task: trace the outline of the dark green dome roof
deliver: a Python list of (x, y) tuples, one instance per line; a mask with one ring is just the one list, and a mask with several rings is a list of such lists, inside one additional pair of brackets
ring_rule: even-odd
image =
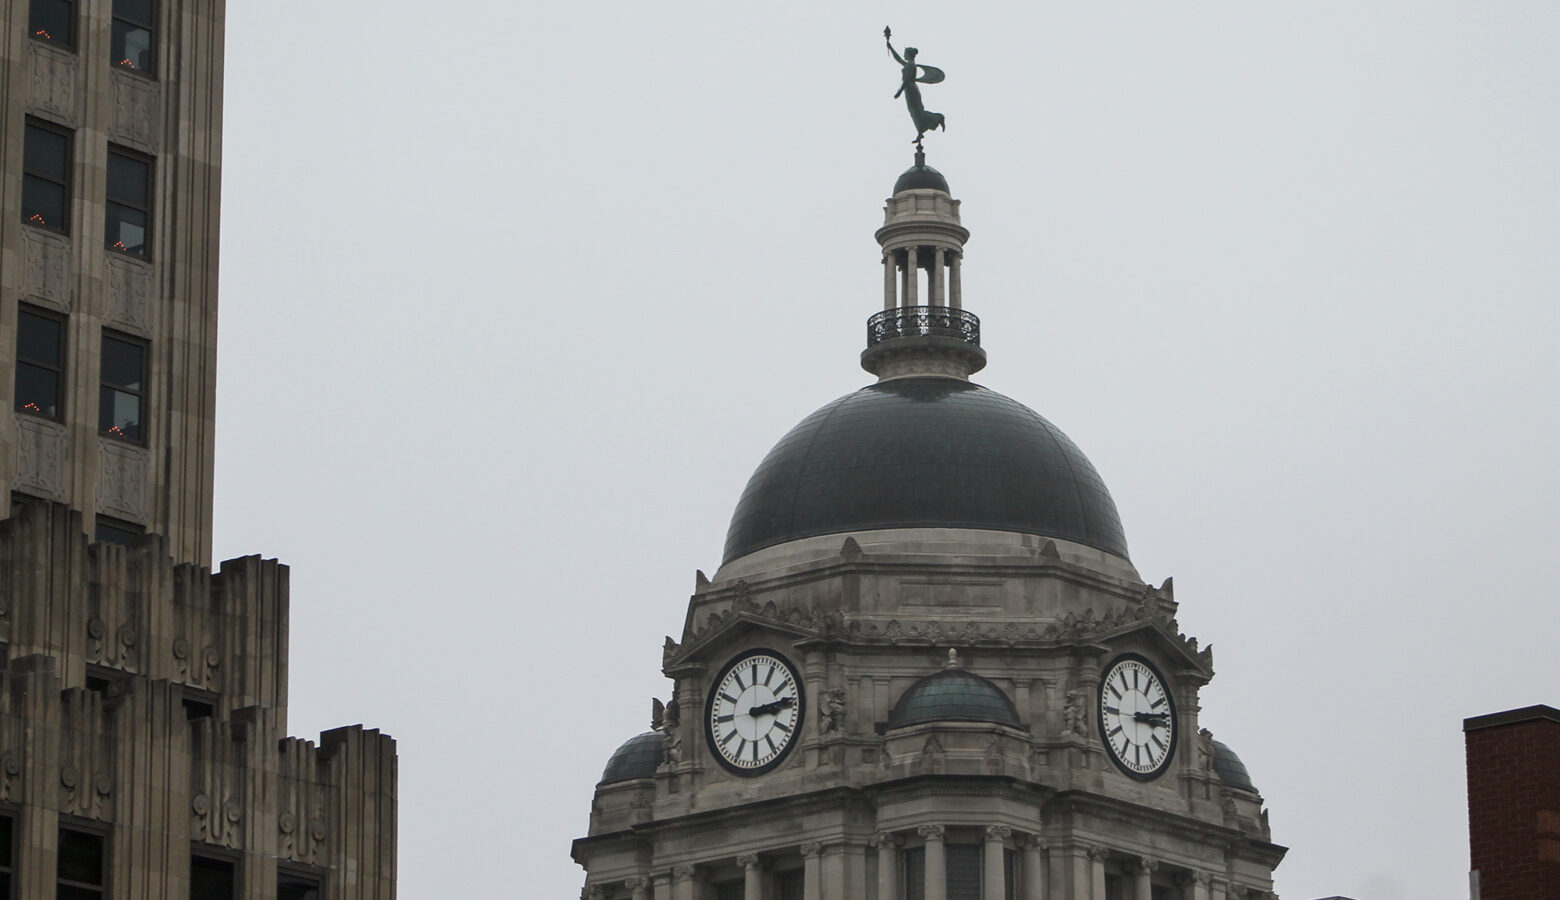
[(599, 783), (604, 784), (640, 778), (653, 777), (664, 756), (663, 734), (651, 731), (633, 737), (619, 747), (609, 759)]
[(1257, 791), (1244, 764), (1232, 749), (1222, 742), (1214, 740), (1212, 764), (1215, 771), (1221, 781), (1232, 787), (1254, 792)]
[(1060, 430), (1024, 405), (978, 385), (953, 378), (917, 377), (879, 382), (834, 401), (801, 421), (771, 450), (750, 479), (729, 525), (723, 559), (727, 562), (763, 548), (811, 536), (881, 529), (923, 527), (982, 529), (1037, 535), (1080, 543), (1127, 558), (1127, 547), (1117, 511), (1106, 487), (1087, 458)]
[(919, 680), (902, 694), (889, 715), (889, 727), (899, 727), (929, 722), (956, 721), (987, 722), (1021, 728), (1016, 708), (1008, 696), (990, 680), (960, 668), (948, 668)]
[(902, 191), (916, 189), (933, 189), (951, 194), (947, 180), (937, 169), (921, 164), (908, 169), (898, 177), (894, 186), (893, 193), (897, 194)]

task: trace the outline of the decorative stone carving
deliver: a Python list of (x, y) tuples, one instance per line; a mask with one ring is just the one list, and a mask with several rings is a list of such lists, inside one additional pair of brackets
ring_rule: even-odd
[(739, 867), (745, 870), (762, 868), (762, 863), (761, 858), (756, 854), (743, 854), (736, 857), (736, 861)]
[(150, 153), (157, 151), (157, 134), (158, 82), (112, 71), (111, 75), (113, 103), (113, 135), (116, 142), (127, 144)]
[(692, 880), (695, 876), (697, 871), (696, 867), (692, 865), (681, 865), (673, 868), (672, 873), (673, 878), (680, 881)]
[(845, 728), (846, 706), (846, 691), (841, 688), (825, 689), (822, 694), (819, 712), (819, 728), (821, 734), (829, 734), (841, 731)]
[(75, 55), (56, 51), (34, 42), (27, 42), (30, 58), (30, 90), (31, 108), (67, 125), (75, 126), (74, 101), (77, 62)]
[(39, 302), (62, 311), (69, 311), (71, 297), (69, 281), (70, 263), (70, 243), (68, 238), (33, 229), (23, 229), (24, 274), (21, 290), (28, 302)]
[(650, 877), (643, 875), (637, 875), (626, 878), (624, 882), (624, 887), (632, 892), (639, 891), (647, 891), (651, 889), (653, 883)]
[(1063, 734), (1088, 738), (1088, 704), (1087, 697), (1084, 691), (1080, 689), (1074, 689), (1066, 692), (1063, 711), (1064, 727)]
[(25, 414), (15, 414), (16, 436), (17, 486), (35, 495), (44, 496), (63, 503), (66, 499), (66, 464), (67, 444), (66, 429), (61, 424)]
[(151, 267), (139, 261), (111, 256), (108, 260), (108, 301), (107, 316), (116, 326), (145, 335), (149, 334), (152, 326), (150, 300), (153, 276)]
[(870, 847), (880, 850), (893, 849), (902, 845), (904, 839), (900, 834), (893, 832), (878, 832), (869, 838), (868, 842)]
[(1211, 773), (1214, 753), (1214, 739), (1210, 730), (1206, 728), (1200, 728), (1197, 735), (1197, 767), (1205, 774)]
[(799, 850), (800, 854), (805, 858), (812, 858), (820, 856), (824, 847), (821, 842), (809, 842), (800, 845)]
[(634, 794), (630, 801), (630, 808), (636, 810), (647, 810), (651, 808), (653, 804), (652, 794), (646, 791), (639, 791)]
[(939, 824), (926, 825), (918, 826), (916, 833), (924, 839), (931, 840), (941, 840), (945, 837), (946, 826)]
[(132, 446), (107, 438), (99, 438), (99, 476), (97, 488), (97, 503), (100, 510), (110, 515), (146, 525), (149, 518), (146, 499), (148, 492), (147, 452), (144, 448)]
[(606, 896), (605, 890), (602, 886), (593, 884), (588, 884), (582, 887), (580, 896), (581, 900), (603, 900)]
[(1049, 846), (1048, 842), (1038, 834), (1030, 834), (1023, 839), (1022, 846), (1034, 849), (1043, 853)]
[(1090, 846), (1087, 850), (1087, 855), (1091, 860), (1103, 862), (1109, 858), (1111, 854), (1110, 850), (1105, 847), (1096, 845)]
[(200, 840), (234, 849), (240, 849), (239, 825), (242, 819), (242, 808), (235, 800), (229, 799), (217, 805), (207, 793), (196, 793), (192, 799), (191, 808), (194, 815), (193, 834)]
[(1151, 858), (1145, 856), (1137, 859), (1135, 863), (1135, 870), (1144, 873), (1151, 874), (1159, 868), (1159, 862)]
[(0, 801), (9, 802), (21, 802), (21, 789), (22, 782), (20, 778), (22, 767), (20, 757), (13, 751), (7, 751), (0, 755)]
[(998, 840), (1005, 840), (1011, 837), (1012, 831), (1011, 827), (1004, 825), (988, 825), (984, 831), (985, 839), (989, 841)]
[(663, 762), (668, 765), (676, 765), (682, 761), (682, 738), (680, 726), (680, 713), (675, 689), (671, 699), (663, 708), (661, 727), (663, 746)]

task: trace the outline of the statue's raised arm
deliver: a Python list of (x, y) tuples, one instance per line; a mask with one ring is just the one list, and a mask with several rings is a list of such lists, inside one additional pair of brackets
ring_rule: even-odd
[(901, 85), (894, 95), (896, 99), (903, 93), (909, 111), (917, 130), (915, 142), (919, 146), (926, 131), (940, 128), (945, 130), (944, 115), (928, 111), (923, 106), (918, 83), (936, 84), (944, 79), (943, 71), (934, 67), (921, 65), (916, 62), (918, 51), (915, 47), (906, 47), (902, 57), (891, 45), (891, 29), (884, 27), (885, 42), (891, 55), (901, 65)]

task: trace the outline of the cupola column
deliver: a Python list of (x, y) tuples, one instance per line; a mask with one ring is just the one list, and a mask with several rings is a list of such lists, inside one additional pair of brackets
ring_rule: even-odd
[(897, 271), (896, 254), (891, 251), (883, 253), (884, 291), (884, 310), (891, 310), (897, 307), (897, 290), (896, 277)]
[(1005, 886), (1005, 841), (1011, 834), (1011, 828), (1003, 825), (990, 825), (985, 830), (984, 835), (982, 900), (1004, 900), (1006, 895)]
[(918, 828), (918, 832), (924, 839), (924, 900), (946, 900), (947, 886), (944, 835), (945, 837), (945, 825), (923, 825)]
[(902, 305), (908, 307), (914, 307), (919, 305), (918, 291), (919, 273), (919, 248), (913, 245), (906, 248), (906, 262), (904, 271), (905, 279), (904, 301)]
[(948, 265), (948, 305), (956, 310), (962, 308), (962, 296), (960, 272), (961, 268), (962, 252), (952, 251), (949, 256)]
[(933, 247), (929, 273), (929, 284), (931, 296), (928, 306), (946, 306), (945, 289), (945, 261), (948, 251), (941, 247)]

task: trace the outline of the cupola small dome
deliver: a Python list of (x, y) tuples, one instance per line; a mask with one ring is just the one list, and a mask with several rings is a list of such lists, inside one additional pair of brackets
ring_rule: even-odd
[(919, 680), (904, 692), (890, 713), (888, 726), (898, 727), (931, 722), (953, 721), (984, 722), (1020, 728), (1021, 726), (1015, 706), (1005, 692), (990, 680), (958, 667), (950, 667)]
[(1228, 745), (1214, 739), (1212, 762), (1213, 767), (1220, 780), (1231, 787), (1256, 793), (1257, 791), (1244, 764), (1235, 752)]
[(918, 189), (931, 189), (952, 194), (945, 176), (936, 169), (925, 165), (923, 156), (922, 161), (907, 170), (898, 177), (892, 193), (897, 194), (904, 191)]
[(654, 776), (664, 756), (664, 737), (660, 732), (651, 731), (637, 735), (624, 743), (611, 755), (598, 784), (606, 784)]

